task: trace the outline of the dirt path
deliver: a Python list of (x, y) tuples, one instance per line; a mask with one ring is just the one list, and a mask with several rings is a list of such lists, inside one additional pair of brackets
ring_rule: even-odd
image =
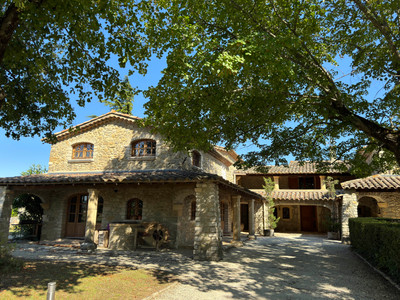
[(70, 261), (79, 261), (103, 264), (131, 265), (140, 268), (149, 268), (172, 272), (178, 276), (180, 283), (160, 294), (154, 296), (153, 299), (182, 299), (186, 300), (205, 299), (355, 299), (400, 299), (400, 292), (391, 285), (379, 275), (374, 272), (352, 253), (350, 247), (337, 241), (332, 241), (314, 236), (302, 236), (298, 234), (281, 234), (273, 238), (261, 237), (254, 241), (247, 242), (244, 247), (231, 249), (221, 262), (200, 262), (194, 261), (185, 253), (177, 253), (172, 251), (162, 252), (114, 252), (106, 250), (99, 250), (96, 255), (84, 255), (72, 249), (23, 244), (19, 245), (13, 255), (32, 259)]

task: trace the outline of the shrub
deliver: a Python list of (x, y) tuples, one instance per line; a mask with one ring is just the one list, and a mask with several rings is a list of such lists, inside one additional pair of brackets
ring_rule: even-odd
[(400, 220), (379, 218), (354, 218), (349, 220), (350, 234), (351, 245), (357, 252), (373, 264), (393, 278), (396, 282), (400, 283)]
[(0, 271), (5, 272), (13, 270), (17, 270), (22, 269), (22, 268), (24, 264), (22, 260), (12, 257), (11, 252), (15, 249), (15, 245), (7, 243), (7, 241), (1, 241), (0, 239)]

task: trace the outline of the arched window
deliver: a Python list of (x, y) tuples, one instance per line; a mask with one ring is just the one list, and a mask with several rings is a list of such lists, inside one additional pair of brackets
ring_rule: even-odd
[(154, 140), (146, 139), (148, 140), (144, 140), (134, 141), (132, 144), (132, 151), (131, 155), (134, 157), (144, 157), (155, 156), (156, 154), (156, 141)]
[(94, 145), (90, 143), (81, 143), (73, 146), (72, 159), (93, 159)]
[(127, 202), (127, 219), (134, 220), (140, 220), (142, 219), (143, 201), (142, 201), (139, 199), (135, 198), (130, 200)]
[(194, 150), (193, 152), (192, 150), (192, 165), (197, 167), (201, 167), (201, 155), (198, 151)]
[(191, 211), (190, 220), (195, 220), (196, 216), (196, 201), (194, 200), (192, 201), (191, 202)]

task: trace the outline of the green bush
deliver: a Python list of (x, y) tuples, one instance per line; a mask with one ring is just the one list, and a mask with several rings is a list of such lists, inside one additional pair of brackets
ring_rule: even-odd
[(354, 218), (349, 220), (350, 234), (350, 238), (352, 246), (357, 252), (378, 268), (386, 273), (399, 283), (400, 283), (400, 220), (395, 219), (373, 218)]
[(0, 239), (0, 271), (2, 272), (6, 272), (14, 270), (21, 270), (24, 264), (22, 260), (12, 257), (11, 253), (14, 249), (16, 247), (12, 244), (7, 243), (6, 241), (1, 241)]

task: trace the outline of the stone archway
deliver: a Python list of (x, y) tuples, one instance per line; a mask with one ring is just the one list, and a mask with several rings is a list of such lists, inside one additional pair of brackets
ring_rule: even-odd
[(34, 239), (40, 240), (41, 231), (43, 216), (44, 211), (42, 205), (44, 203), (41, 197), (35, 194), (27, 192), (28, 193), (23, 192), (18, 194), (13, 197), (12, 204), (13, 209), (11, 214), (16, 211), (17, 225), (11, 225), (16, 237)]
[(378, 201), (374, 198), (369, 196), (362, 196), (358, 201), (357, 211), (358, 217), (377, 217), (379, 213)]

